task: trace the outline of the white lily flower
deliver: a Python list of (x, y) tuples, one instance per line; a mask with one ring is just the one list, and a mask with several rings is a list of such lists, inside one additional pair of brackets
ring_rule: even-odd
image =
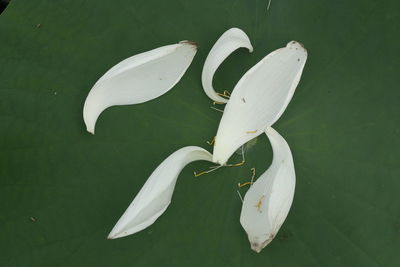
[(290, 101), (299, 82), (307, 57), (307, 52), (303, 45), (295, 41), (290, 41), (285, 48), (281, 48), (269, 54), (244, 74), (235, 87), (226, 106), (221, 120), (219, 126), (215, 142), (213, 157), (214, 162), (224, 165), (232, 154), (242, 145), (264, 132), (266, 128), (276, 122), (282, 114)]
[(295, 189), (295, 181), (296, 183), (294, 164), (290, 148), (284, 138), (272, 128), (268, 126), (266, 133), (271, 143), (273, 151), (273, 160), (271, 165), (266, 172), (263, 173), (249, 189), (244, 198), (240, 219), (240, 223), (247, 233), (251, 246), (252, 250), (259, 252), (273, 240), (287, 216), (292, 203)]
[(218, 95), (215, 91), (212, 84), (213, 77), (216, 71), (222, 62), (232, 53), (236, 50), (240, 48), (247, 48), (251, 52), (254, 50), (247, 35), (241, 29), (235, 28), (231, 28), (222, 34), (210, 51), (206, 59), (203, 67), (202, 76), (202, 83), (205, 93), (213, 100), (217, 102), (223, 103), (227, 103), (228, 100)]
[(178, 150), (172, 154), (159, 165), (153, 172), (127, 209), (112, 230), (108, 237), (110, 239), (120, 238), (135, 233), (144, 229), (154, 223), (163, 213), (167, 208), (171, 201), (172, 196), (178, 176), (183, 168), (188, 164), (194, 161), (200, 160), (211, 161), (213, 156), (207, 151), (202, 148), (194, 146), (189, 146)]
[(158, 97), (170, 90), (181, 78), (191, 63), (197, 51), (197, 45), (188, 41), (183, 41), (177, 44), (168, 45), (130, 57), (120, 62), (105, 73), (95, 84), (89, 93), (84, 104), (83, 116), (88, 132), (94, 134), (95, 125), (98, 117), (102, 111), (109, 107), (117, 105), (125, 105), (142, 103)]

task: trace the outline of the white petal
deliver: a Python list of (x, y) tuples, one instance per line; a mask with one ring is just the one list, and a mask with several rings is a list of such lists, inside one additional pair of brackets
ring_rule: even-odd
[(266, 172), (263, 173), (250, 188), (245, 195), (242, 208), (240, 220), (242, 226), (248, 235), (251, 247), (254, 251), (258, 252), (271, 242), (276, 235), (287, 216), (293, 200), (296, 179), (294, 165), (290, 149), (284, 138), (277, 133), (274, 129), (268, 126), (266, 133), (271, 143), (273, 151), (273, 160), (271, 165)]
[(199, 147), (193, 146), (187, 146), (173, 153), (156, 168), (112, 230), (108, 237), (110, 239), (120, 238), (137, 232), (142, 230), (154, 223), (159, 216), (165, 211), (170, 203), (176, 182), (178, 176), (183, 168), (188, 164), (194, 161), (201, 160), (212, 161), (212, 155), (207, 151)]
[(242, 145), (264, 132), (267, 127), (273, 125), (280, 117), (290, 101), (299, 82), (307, 57), (307, 52), (299, 42), (292, 41), (284, 48), (279, 49), (269, 54), (248, 71), (239, 81), (235, 87), (226, 106), (220, 123), (215, 141), (213, 161), (221, 164), (225, 164), (229, 157)]
[(108, 71), (98, 80), (89, 93), (84, 104), (83, 115), (87, 131), (94, 134), (95, 125), (98, 117), (102, 111), (109, 107), (117, 105), (125, 105), (141, 103), (151, 100), (160, 96), (170, 90), (181, 78), (189, 66), (197, 51), (197, 45), (191, 42), (183, 41), (177, 44), (169, 45), (133, 56), (122, 61), (113, 67)]
[(221, 63), (232, 53), (236, 50), (240, 48), (247, 48), (251, 53), (253, 50), (253, 48), (248, 37), (241, 29), (235, 28), (231, 28), (222, 34), (210, 51), (207, 57), (203, 68), (202, 75), (202, 84), (205, 92), (212, 100), (223, 103), (227, 103), (228, 100), (218, 95), (215, 91), (212, 85), (213, 76)]

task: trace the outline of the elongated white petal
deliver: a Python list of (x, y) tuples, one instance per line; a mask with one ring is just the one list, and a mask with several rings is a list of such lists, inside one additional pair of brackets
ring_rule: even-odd
[(222, 34), (210, 51), (207, 57), (203, 68), (202, 75), (202, 84), (205, 92), (212, 100), (223, 103), (227, 103), (228, 100), (218, 95), (215, 91), (212, 84), (213, 77), (220, 64), (232, 53), (236, 50), (240, 48), (247, 48), (251, 53), (253, 50), (253, 48), (248, 37), (241, 29), (235, 28), (231, 28)]
[(101, 112), (110, 106), (142, 103), (158, 97), (170, 90), (181, 78), (191, 63), (197, 51), (197, 45), (191, 42), (183, 41), (177, 44), (168, 45), (130, 57), (122, 61), (113, 67), (108, 71), (98, 80), (89, 93), (84, 104), (83, 115), (88, 132), (94, 134), (96, 121)]
[(307, 57), (307, 52), (303, 46), (298, 42), (292, 41), (284, 48), (279, 49), (269, 54), (248, 71), (239, 81), (235, 87), (226, 106), (220, 123), (215, 141), (213, 161), (221, 164), (225, 164), (229, 157), (242, 145), (264, 132), (267, 127), (273, 125), (280, 117), (290, 101), (299, 82)]
[(282, 136), (281, 136), (272, 128), (268, 126), (266, 133), (271, 143), (273, 151), (273, 160), (271, 165), (266, 172), (263, 173), (250, 188), (245, 195), (242, 208), (240, 220), (242, 226), (248, 235), (251, 247), (254, 251), (259, 252), (273, 240), (287, 216), (293, 200), (296, 179), (294, 165), (290, 148)]
[(193, 146), (187, 146), (173, 153), (156, 168), (112, 230), (108, 237), (110, 239), (120, 238), (135, 233), (144, 229), (154, 223), (159, 216), (165, 211), (170, 203), (178, 175), (185, 166), (191, 162), (201, 160), (212, 161), (212, 155), (207, 151), (199, 147)]

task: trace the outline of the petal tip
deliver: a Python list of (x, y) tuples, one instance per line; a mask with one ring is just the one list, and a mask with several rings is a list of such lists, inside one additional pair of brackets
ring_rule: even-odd
[(93, 135), (95, 134), (95, 130), (94, 127), (90, 126), (87, 126), (86, 128), (87, 132), (88, 132)]
[(292, 40), (294, 41), (290, 41), (287, 45), (288, 48), (292, 48), (299, 49), (299, 48), (303, 50), (304, 50), (304, 51), (307, 55), (307, 51), (305, 47), (301, 42), (296, 41)]
[(108, 240), (111, 240), (117, 238), (114, 236), (116, 235), (111, 232), (107, 237)]
[(107, 239), (111, 240), (114, 239), (120, 238), (125, 236), (124, 231), (122, 234), (121, 232), (117, 232), (113, 230), (114, 231), (111, 231), (109, 235), (108, 234)]
[(195, 49), (198, 49), (199, 48), (199, 44), (197, 42), (188, 40), (184, 40), (179, 42), (181, 44), (187, 44), (195, 47)]
[(252, 250), (258, 253), (260, 253), (267, 245), (271, 243), (275, 236), (275, 234), (269, 234), (267, 239), (263, 241), (264, 238), (262, 237), (253, 237), (249, 236), (249, 238), (251, 249)]
[(226, 164), (227, 160), (226, 160), (222, 157), (217, 154), (216, 156), (215, 152), (213, 155), (212, 162), (217, 164), (224, 165)]
[(251, 249), (257, 253), (260, 253), (262, 249), (263, 248), (261, 248), (258, 246), (253, 246), (253, 244), (251, 244)]

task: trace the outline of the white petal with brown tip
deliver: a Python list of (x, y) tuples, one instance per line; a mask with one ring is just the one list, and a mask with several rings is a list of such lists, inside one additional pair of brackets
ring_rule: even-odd
[(183, 41), (177, 44), (168, 45), (130, 57), (122, 61), (113, 67), (102, 76), (95, 84), (89, 93), (84, 104), (83, 116), (88, 132), (94, 134), (95, 126), (97, 119), (103, 110), (109, 107), (117, 105), (126, 105), (142, 103), (158, 97), (170, 90), (181, 78), (191, 63), (197, 51), (197, 45), (191, 42)]
[(287, 216), (292, 203), (295, 190), (295, 185), (296, 181), (294, 165), (291, 151), (287, 143), (282, 136), (269, 126), (266, 133), (271, 143), (273, 151), (273, 160), (271, 165), (256, 181), (249, 189), (244, 198), (240, 219), (240, 223), (247, 233), (251, 246), (252, 250), (259, 252), (273, 240)]
[(172, 154), (166, 159), (156, 168), (112, 230), (108, 237), (110, 239), (120, 238), (135, 233), (144, 229), (154, 223), (163, 213), (167, 208), (171, 201), (172, 196), (178, 176), (183, 168), (188, 164), (194, 161), (203, 160), (208, 161), (212, 161), (212, 155), (207, 151), (199, 147), (193, 146), (189, 146), (178, 150)]
[(222, 34), (210, 51), (205, 61), (202, 73), (202, 82), (203, 88), (206, 94), (214, 101), (222, 103), (226, 103), (228, 100), (218, 95), (215, 91), (212, 84), (213, 78), (215, 73), (218, 68), (227, 57), (236, 50), (240, 48), (247, 48), (251, 52), (254, 50), (247, 35), (241, 29), (235, 28), (231, 28)]

